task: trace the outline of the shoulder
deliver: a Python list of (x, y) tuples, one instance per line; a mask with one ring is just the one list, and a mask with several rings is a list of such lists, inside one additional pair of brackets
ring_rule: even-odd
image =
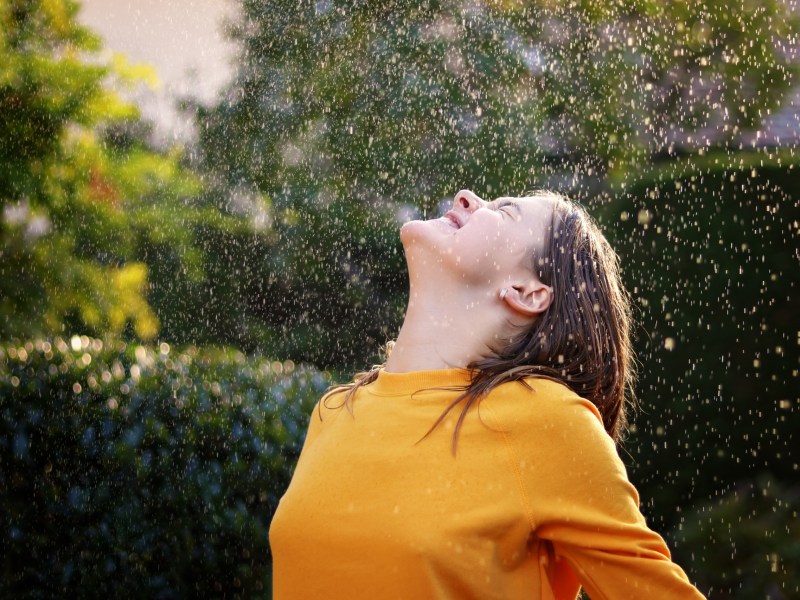
[(547, 449), (560, 452), (573, 452), (584, 455), (595, 452), (616, 456), (616, 445), (605, 429), (599, 411), (591, 401), (578, 395), (563, 383), (539, 377), (531, 377), (524, 380), (507, 383), (497, 387), (485, 398), (480, 407), (481, 413), (494, 428), (502, 432), (508, 442), (525, 452), (529, 452), (535, 446), (537, 452)]
[(343, 410), (347, 410), (346, 405), (346, 397), (350, 391), (350, 387), (336, 386), (325, 391), (314, 407), (312, 414), (312, 418), (319, 420), (326, 421), (337, 415)]
[(343, 411), (347, 410), (345, 400), (349, 389), (345, 388), (332, 388), (325, 391), (321, 397), (316, 403), (311, 411), (309, 425), (311, 429), (320, 428), (334, 420)]
[(598, 424), (603, 429), (602, 418), (598, 410), (592, 402), (578, 395), (564, 383), (541, 377), (529, 377), (522, 380), (502, 384), (491, 391), (483, 401), (496, 417), (504, 425), (519, 424), (544, 427), (555, 425), (566, 426), (572, 424), (593, 427)]
[(624, 466), (618, 455), (614, 441), (604, 428), (601, 415), (593, 403), (577, 394), (564, 384), (544, 378), (525, 378), (524, 383), (514, 382), (498, 386), (485, 400), (488, 415), (496, 429), (500, 431), (516, 454), (520, 465), (535, 466), (537, 479), (548, 474), (553, 480), (577, 489), (590, 490), (589, 484), (605, 485), (609, 481), (628, 481)]

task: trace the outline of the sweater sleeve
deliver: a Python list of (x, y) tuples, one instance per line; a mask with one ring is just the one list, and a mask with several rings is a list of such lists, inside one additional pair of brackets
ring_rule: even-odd
[(570, 393), (565, 387), (539, 381), (532, 383), (535, 388), (562, 393), (535, 393), (524, 412), (529, 416), (501, 419), (512, 463), (518, 478), (524, 506), (529, 513), (533, 535), (551, 544), (556, 560), (566, 561), (593, 600), (638, 598), (687, 600), (703, 598), (679, 566), (671, 561), (670, 553), (662, 537), (648, 528), (640, 511), (638, 493), (629, 481), (612, 439), (604, 430), (599, 412), (591, 402)]

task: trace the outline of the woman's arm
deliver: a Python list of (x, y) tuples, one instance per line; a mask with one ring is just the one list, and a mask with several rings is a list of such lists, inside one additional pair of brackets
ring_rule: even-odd
[(565, 560), (593, 600), (635, 598), (684, 600), (704, 597), (689, 581), (682, 569), (671, 561), (669, 550), (660, 535), (648, 528), (640, 511), (638, 494), (628, 479), (623, 465), (594, 405), (557, 384), (533, 379), (532, 384), (538, 392), (518, 398), (516, 417), (509, 413), (508, 402), (500, 411), (506, 418), (499, 419), (515, 458), (523, 504), (529, 512), (533, 534), (551, 545), (555, 560)]

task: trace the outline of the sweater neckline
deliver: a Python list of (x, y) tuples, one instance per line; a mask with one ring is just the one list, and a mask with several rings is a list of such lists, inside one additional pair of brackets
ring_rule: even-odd
[(374, 394), (385, 396), (406, 396), (430, 388), (465, 388), (471, 382), (471, 370), (463, 368), (457, 368), (404, 372), (400, 373), (388, 372), (381, 368), (375, 381), (369, 386)]

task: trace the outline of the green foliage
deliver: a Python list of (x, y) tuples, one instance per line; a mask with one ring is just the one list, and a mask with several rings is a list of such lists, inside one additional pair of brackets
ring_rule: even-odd
[(200, 223), (210, 229), (247, 228), (246, 220), (203, 208), (200, 180), (181, 165), (184, 159), (178, 149), (158, 154), (124, 132), (133, 130), (139, 116), (136, 107), (121, 100), (114, 89), (144, 75), (118, 57), (106, 65), (98, 56), (99, 40), (75, 21), (78, 4), (65, 0), (24, 2), (1, 0), (0, 5), (0, 205), (0, 338), (72, 331), (124, 334), (147, 340), (159, 333), (159, 316), (150, 301), (150, 265), (156, 262), (150, 248), (170, 246), (184, 280), (203, 280), (203, 254), (195, 242)]
[[(798, 465), (792, 453), (798, 425), (798, 362), (796, 294), (797, 240), (800, 217), (800, 166), (792, 151), (764, 150), (731, 154), (719, 151), (667, 163), (629, 179), (627, 192), (595, 211), (621, 258), (627, 285), (636, 300), (636, 346), (642, 366), (638, 391), (642, 408), (633, 421), (635, 426), (625, 444), (630, 460), (630, 475), (640, 492), (651, 527), (665, 533), (682, 566), (714, 596), (786, 598), (796, 596), (797, 574), (789, 558), (798, 550), (788, 534), (769, 524), (781, 522), (796, 530), (798, 517), (782, 502), (795, 503)], [(742, 496), (743, 485), (769, 495), (769, 499), (749, 501)], [(774, 520), (773, 506), (793, 521)], [(776, 555), (781, 566), (773, 572), (771, 555)], [(754, 541), (762, 527), (763, 543)]]
[(757, 480), (740, 482), (736, 488), (713, 502), (699, 505), (681, 517), (681, 523), (674, 535), (677, 545), (677, 558), (682, 564), (695, 565), (689, 574), (711, 597), (723, 600), (742, 598), (763, 598), (774, 600), (797, 597), (800, 592), (800, 518), (797, 511), (800, 506), (800, 489), (797, 485), (785, 486), (766, 476)]
[(140, 65), (129, 65), (122, 56), (101, 59), (99, 40), (75, 21), (78, 4), (64, 0), (18, 2), (0, 1), (0, 190), (0, 339), (85, 332), (95, 335), (115, 334), (130, 339), (150, 340), (156, 337), (178, 343), (224, 343), (247, 350), (282, 349), (278, 342), (286, 330), (267, 326), (258, 316), (264, 305), (263, 287), (273, 286), (279, 266), (271, 270), (259, 262), (272, 255), (277, 239), (270, 226), (272, 206), (263, 193), (243, 188), (211, 196), (201, 178), (188, 169), (182, 148), (155, 151), (147, 145), (148, 128), (133, 105), (123, 102), (114, 90), (154, 78), (152, 73)]
[(331, 365), (362, 366), (398, 327), (406, 283), (396, 231), (404, 215), (438, 213), (441, 200), (467, 186), (486, 196), (520, 193), (539, 185), (595, 191), (607, 173), (630, 173), (664, 156), (732, 140), (779, 105), (795, 79), (796, 65), (789, 60), (789, 47), (798, 31), (798, 19), (783, 2), (756, 3), (720, 0), (691, 3), (645, 1), (589, 2), (377, 2), (247, 0), (232, 33), (242, 46), (238, 77), (216, 107), (198, 112), (205, 169), (215, 174), (222, 191), (251, 184), (273, 200), (273, 226), (279, 242), (262, 269), (271, 283), (260, 288), (254, 314), (285, 337), (277, 340), (281, 352)]
[(633, 187), (616, 204), (599, 213), (622, 260), (628, 286), (636, 300), (639, 325), (636, 345), (642, 365), (639, 393), (643, 407), (629, 441), (634, 479), (656, 504), (651, 510), (660, 518), (657, 528), (671, 527), (678, 516), (672, 511), (696, 498), (711, 498), (730, 491), (738, 480), (756, 478), (766, 471), (782, 481), (797, 478), (797, 464), (787, 456), (787, 445), (797, 432), (797, 366), (800, 356), (796, 338), (795, 287), (797, 223), (800, 219), (800, 170), (796, 162), (782, 167), (761, 167), (762, 153), (753, 153), (748, 163), (730, 165), (721, 156), (712, 156), (704, 163), (694, 164), (695, 172), (654, 173)]
[[(0, 1), (0, 339), (77, 331), (185, 343), (220, 343), (344, 369), (362, 368), (399, 326), (407, 282), (397, 231), (403, 219), (439, 212), (442, 199), (467, 186), (488, 197), (547, 185), (586, 200), (623, 260), (626, 282), (638, 301), (641, 411), (627, 445), (646, 514), (700, 584), (726, 593), (795, 594), (796, 491), (797, 468), (786, 450), (797, 431), (796, 259), (798, 208), (795, 150), (743, 149), (742, 133), (773, 112), (796, 82), (797, 15), (783, 2), (712, 0), (692, 3), (643, 1), (432, 2), (244, 1), (233, 35), (242, 45), (238, 77), (216, 107), (198, 110), (202, 180), (187, 169), (181, 149), (149, 150), (135, 109), (110, 90), (141, 73), (117, 57), (109, 65), (99, 59), (100, 40), (75, 22), (77, 3), (66, 0)], [(324, 381), (313, 371), (278, 376), (263, 361), (207, 350), (122, 349), (79, 337), (74, 351), (57, 340), (9, 345), (0, 365), (3, 594), (156, 596), (257, 594), (266, 569), (265, 527), (291, 470), (307, 408)], [(770, 499), (748, 497), (747, 484)], [(786, 518), (786, 533), (772, 518)]]
[(0, 596), (23, 598), (55, 597), (108, 598), (245, 597), (264, 596), (268, 587), (269, 553), (266, 534), (274, 510), (288, 482), (301, 446), (311, 408), (330, 381), (317, 370), (221, 350), (128, 345), (75, 336), (67, 342), (59, 338), (14, 343), (0, 349), (0, 537), (3, 541)]

